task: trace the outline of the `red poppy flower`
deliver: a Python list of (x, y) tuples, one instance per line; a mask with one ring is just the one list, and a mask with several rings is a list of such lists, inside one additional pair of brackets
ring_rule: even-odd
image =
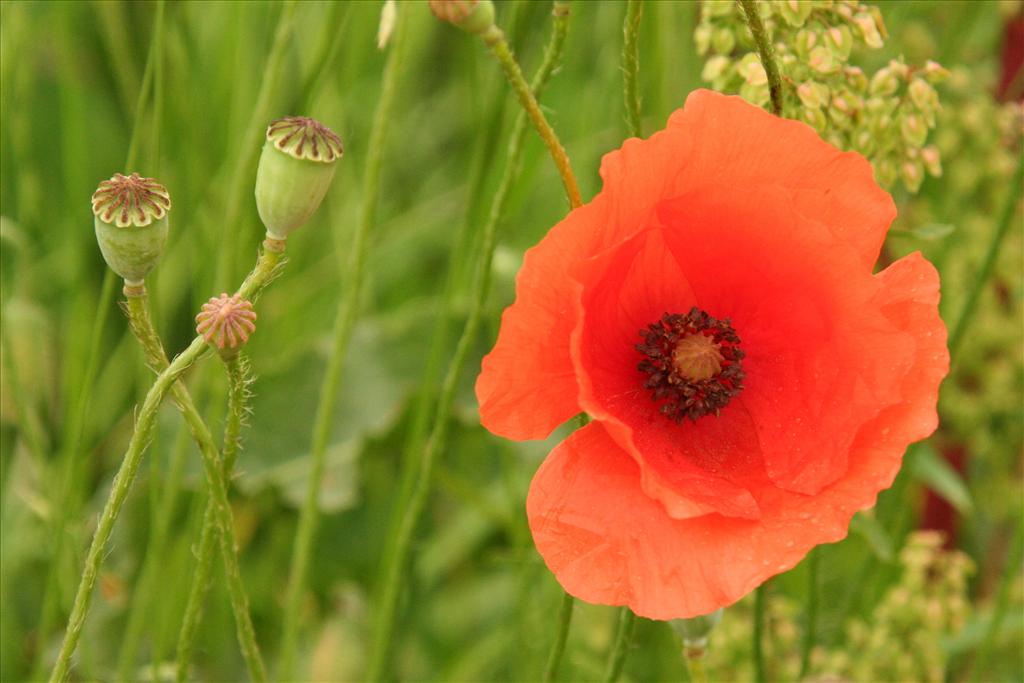
[(804, 124), (775, 117), (734, 97), (697, 90), (665, 128), (646, 140), (631, 139), (602, 160), (603, 189), (590, 203), (573, 211), (527, 254), (517, 279), (516, 300), (504, 313), (497, 343), (484, 362), (476, 387), (483, 425), (511, 439), (540, 439), (581, 411), (593, 419), (554, 449), (533, 478), (526, 507), (536, 547), (567, 592), (589, 602), (627, 605), (640, 616), (660, 619), (692, 617), (732, 603), (769, 577), (792, 567), (816, 544), (843, 539), (853, 512), (873, 505), (878, 492), (891, 484), (907, 446), (936, 429), (938, 385), (949, 369), (945, 327), (938, 315), (938, 273), (918, 253), (903, 258), (876, 275), (871, 272), (896, 209), (889, 195), (876, 185), (866, 159), (832, 148)]

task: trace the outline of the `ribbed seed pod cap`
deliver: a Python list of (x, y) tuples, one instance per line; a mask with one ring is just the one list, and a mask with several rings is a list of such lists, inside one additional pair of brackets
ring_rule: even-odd
[(319, 206), (332, 180), (336, 162), (343, 154), (342, 142), (334, 132), (316, 120), (306, 117), (284, 117), (271, 123), (268, 129), (258, 168), (255, 193), (259, 215), (270, 237), (280, 240), (286, 239), (288, 234), (306, 222)]
[(430, 9), (436, 17), (470, 33), (481, 34), (491, 27), (494, 23), (495, 12), (492, 0), (429, 0)]
[(211, 298), (202, 307), (200, 313), (196, 315), (197, 333), (202, 336), (207, 343), (215, 347), (224, 358), (234, 357), (240, 347), (246, 343), (251, 333), (255, 331), (255, 323), (257, 316), (250, 301), (239, 296), (223, 293), (218, 297)]
[(151, 178), (145, 178), (134, 172), (128, 177), (117, 172), (113, 177), (100, 183), (92, 198), (95, 232), (100, 249), (108, 266), (129, 283), (140, 283), (156, 265), (166, 244), (168, 229), (168, 214), (172, 203), (166, 188)]

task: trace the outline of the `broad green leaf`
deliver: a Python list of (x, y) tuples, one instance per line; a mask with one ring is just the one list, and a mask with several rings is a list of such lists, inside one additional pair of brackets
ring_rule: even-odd
[(860, 511), (852, 519), (850, 525), (850, 531), (864, 539), (867, 544), (877, 557), (884, 562), (892, 562), (895, 557), (893, 540), (888, 532), (873, 515)]
[(973, 509), (973, 503), (969, 490), (958, 472), (930, 446), (924, 445), (914, 450), (911, 462), (911, 471), (915, 477), (952, 505), (961, 514), (970, 514)]

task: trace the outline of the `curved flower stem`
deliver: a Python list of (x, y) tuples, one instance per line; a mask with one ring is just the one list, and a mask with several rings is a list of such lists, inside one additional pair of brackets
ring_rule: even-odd
[[(547, 147), (560, 175), (572, 208), (576, 208), (582, 204), (579, 188), (568, 157), (561, 142), (544, 115), (530, 86), (526, 81), (520, 68), (513, 55), (503, 32), (497, 25), (492, 25), (481, 37), (500, 63), (523, 108)], [(568, 3), (557, 3), (554, 12), (558, 18), (560, 11), (564, 16), (568, 16)]]
[[(136, 475), (141, 459), (150, 440), (159, 405), (181, 375), (209, 349), (202, 337), (198, 337), (161, 372), (147, 394), (137, 416), (135, 429), (121, 465), (114, 479), (110, 494), (102, 512), (88, 552), (68, 623), (63, 643), (50, 677), (52, 683), (66, 680), (70, 670), (71, 658), (76, 648), (91, 601), (93, 589), (105, 556), (107, 542)], [(263, 287), (276, 275), (282, 262), (283, 243), (267, 239), (256, 266), (238, 292), (253, 301)], [(227, 497), (215, 466), (211, 478), (222, 485), (218, 487), (225, 503)], [(204, 454), (204, 465), (211, 460), (217, 465), (215, 446), (212, 452)], [(229, 507), (223, 509), (220, 517), (230, 519), (231, 511)], [(222, 541), (223, 547), (230, 548), (230, 540), (225, 537)], [(234, 553), (226, 553), (226, 563), (234, 557)], [(226, 529), (233, 530), (233, 524), (228, 524)], [(212, 436), (206, 443), (212, 444)]]
[[(177, 380), (171, 387), (172, 396), (183, 415), (191, 433), (206, 461), (214, 461), (220, 478), (220, 483), (211, 481), (211, 490), (219, 486), (224, 489), (226, 502), (226, 486), (223, 479), (230, 470), (237, 452), (239, 430), (244, 409), (245, 388), (244, 367), (237, 358), (228, 364), (229, 386), (229, 411), (224, 440), (223, 463), (209, 431), (198, 412), (184, 384)], [(166, 356), (149, 314), (145, 286), (133, 287), (125, 285), (126, 308), (133, 332), (145, 351), (148, 362), (155, 371), (161, 372), (168, 367)], [(239, 580), (236, 585), (229, 586), (240, 646), (253, 678), (259, 680), (266, 677), (260, 674), (263, 667), (255, 637), (245, 589)], [(213, 550), (215, 508), (208, 504), (203, 531), (201, 539), (207, 541), (205, 549), (201, 546), (196, 572), (198, 576), (205, 567), (204, 590), (208, 587)], [(129, 677), (133, 662), (134, 648), (123, 649), (119, 670), (119, 678), (126, 681)], [(238, 574), (236, 550), (232, 550), (229, 556), (222, 543), (226, 572), (230, 584)], [(231, 549), (237, 548), (232, 519), (230, 526), (226, 527)], [(228, 516), (220, 520), (222, 530), (231, 516), (228, 508)], [(193, 622), (198, 625), (198, 612)]]
[(640, 24), (643, 8), (643, 0), (628, 0), (627, 9), (623, 27), (624, 39), (621, 59), (623, 76), (625, 111), (629, 134), (634, 137), (642, 137), (641, 116), (641, 101), (639, 87), (639, 42)]
[(810, 671), (811, 655), (816, 639), (819, 562), (819, 554), (816, 550), (812, 550), (807, 557), (808, 580), (807, 591), (806, 621), (802, 646), (800, 673), (797, 680), (803, 680)]
[(749, 28), (756, 44), (762, 65), (767, 75), (773, 114), (783, 116), (782, 83), (772, 44), (760, 16), (755, 0), (738, 0)]
[[(208, 503), (204, 515), (197, 554), (197, 562), (177, 645), (176, 680), (180, 682), (187, 679), (196, 635), (211, 582), (212, 564), (215, 547), (215, 523), (213, 506)], [(238, 356), (225, 362), (228, 379), (228, 407), (222, 446), (223, 461), (222, 465), (224, 480), (229, 481), (240, 447), (240, 430), (247, 412), (248, 384), (248, 362), (244, 357)], [(259, 655), (255, 641), (240, 644), (243, 648), (251, 650), (246, 659), (258, 659)]]
[[(414, 534), (429, 494), (436, 455), (443, 448), (451, 407), (459, 377), (476, 335), (490, 288), (491, 265), (497, 234), (498, 222), (503, 213), (513, 183), (518, 173), (526, 127), (526, 114), (521, 112), (517, 117), (508, 145), (508, 154), (504, 172), (492, 202), (488, 219), (482, 230), (479, 250), (475, 258), (474, 295), (466, 322), (444, 377), (430, 434), (419, 456), (414, 484), (407, 500), (397, 501), (400, 518), (394, 542), (382, 560), (382, 576), (373, 632), (373, 643), (366, 676), (366, 680), (377, 681), (386, 677), (385, 667), (390, 652), (399, 595)], [(556, 2), (554, 6), (554, 27), (543, 61), (532, 81), (533, 92), (540, 93), (546, 84), (559, 60), (568, 28), (569, 8), (567, 2)]]
[(765, 683), (766, 679), (765, 665), (763, 649), (765, 600), (765, 588), (763, 583), (755, 590), (754, 614), (752, 652), (754, 663), (755, 679), (756, 683)]
[(977, 307), (978, 301), (991, 275), (1000, 252), (1001, 246), (1012, 225), (1015, 211), (1021, 194), (1021, 187), (1024, 180), (1024, 153), (1018, 159), (1018, 163), (1011, 181), (1008, 185), (1008, 194), (1000, 215), (998, 224), (964, 305), (950, 334), (948, 345), (951, 357), (955, 363), (958, 357), (957, 353)]
[(559, 611), (555, 635), (542, 678), (545, 683), (549, 683), (557, 678), (558, 671), (567, 640), (572, 618), (575, 599), (566, 591), (563, 596)]
[(613, 683), (619, 678), (625, 662), (632, 639), (636, 621), (636, 616), (629, 607), (621, 607), (620, 612), (620, 617), (615, 637), (613, 648), (610, 655), (604, 681), (608, 683)]
[(346, 287), (335, 317), (332, 351), (321, 387), (314, 423), (311, 452), (312, 468), (299, 520), (291, 559), (283, 620), (279, 677), (283, 680), (295, 680), (296, 648), (301, 602), (319, 515), (319, 498), (323, 478), (326, 453), (333, 423), (334, 412), (344, 361), (358, 314), (370, 233), (375, 224), (385, 140), (392, 114), (403, 55), (406, 30), (405, 9), (399, 4), (396, 9), (396, 25), (383, 75), (381, 89), (368, 144), (368, 154), (363, 175), (364, 185), (360, 221), (354, 235), (346, 271)]

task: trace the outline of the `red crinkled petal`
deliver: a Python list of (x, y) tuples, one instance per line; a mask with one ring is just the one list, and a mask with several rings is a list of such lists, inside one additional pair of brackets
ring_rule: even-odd
[(760, 515), (755, 501), (742, 481), (752, 475), (763, 480), (756, 432), (748, 413), (742, 408), (724, 411), (722, 416), (677, 425), (659, 413), (643, 384), (645, 376), (636, 369), (641, 356), (635, 349), (640, 330), (666, 312), (686, 312), (697, 302), (685, 275), (666, 244), (663, 230), (651, 229), (583, 265), (577, 275), (588, 275), (592, 269), (605, 274), (584, 293), (574, 337), (574, 353), (580, 385), (580, 403), (593, 418), (607, 421), (609, 432), (641, 467), (644, 491), (663, 502), (673, 517), (683, 518), (714, 511), (729, 516), (755, 518)]
[(808, 126), (769, 115), (739, 99), (701, 90), (690, 94), (684, 109), (673, 114), (668, 127), (645, 140), (631, 139), (603, 159), (601, 171), (605, 186), (590, 204), (573, 211), (527, 254), (517, 280), (516, 302), (506, 310), (495, 349), (485, 358), (477, 386), (482, 423), (493, 432), (514, 439), (542, 438), (578, 410), (568, 337), (576, 322), (570, 319), (574, 294), (567, 271), (578, 263), (647, 229), (659, 201), (726, 185), (737, 191), (773, 184), (787, 188), (799, 212), (823, 224), (855, 249), (866, 266), (873, 264), (886, 229), (896, 212), (890, 197), (873, 183), (869, 164), (856, 154), (841, 152), (821, 142)]
[(654, 619), (689, 618), (729, 605), (771, 576), (792, 568), (814, 545), (843, 539), (853, 513), (873, 505), (878, 492), (892, 483), (908, 443), (928, 436), (937, 424), (936, 404), (939, 384), (948, 371), (945, 328), (937, 313), (938, 279), (934, 269), (916, 253), (899, 261), (876, 277), (882, 286), (875, 300), (890, 321), (915, 339), (914, 363), (901, 378), (903, 401), (887, 408), (861, 428), (852, 447), (849, 469), (841, 479), (812, 496), (766, 486), (756, 492), (762, 516), (754, 521), (711, 514), (685, 519), (672, 519), (663, 505), (643, 492), (638, 465), (608, 433), (605, 425), (597, 421), (572, 434), (547, 457), (532, 481), (526, 507), (535, 544), (551, 570), (568, 593), (589, 602), (628, 606), (638, 615)]
[[(673, 113), (667, 127), (694, 140), (687, 155), (677, 166), (689, 178), (677, 180), (675, 187), (706, 185), (720, 187), (731, 186), (738, 197), (749, 188), (777, 185), (785, 188), (800, 213), (824, 226), (836, 237), (851, 246), (859, 256), (861, 264), (870, 269), (876, 261), (889, 226), (896, 215), (896, 207), (890, 195), (877, 185), (869, 162), (859, 154), (841, 151), (823, 141), (811, 127), (803, 123), (776, 117), (736, 96), (726, 96), (707, 90), (697, 90), (689, 95), (684, 108)], [(635, 184), (629, 183), (630, 192), (636, 192)], [(661, 198), (673, 197), (672, 193), (664, 193)]]
[[(645, 491), (665, 503), (675, 518), (713, 510), (728, 516), (757, 518), (757, 506), (748, 491), (765, 483), (765, 472), (777, 486), (813, 494), (846, 472), (850, 447), (860, 427), (886, 406), (899, 402), (899, 378), (909, 365), (913, 340), (893, 326), (871, 302), (879, 286), (848, 245), (796, 212), (780, 189), (748, 192), (744, 203), (737, 203), (729, 190), (708, 191), (661, 204), (652, 229), (580, 265), (573, 274), (585, 286), (574, 340), (581, 406), (596, 418), (615, 422), (608, 431), (641, 467)], [(686, 313), (694, 304), (717, 318), (731, 318), (744, 348), (745, 390), (717, 416), (677, 425), (661, 415), (643, 385), (645, 376), (637, 370), (639, 331), (665, 313)]]

